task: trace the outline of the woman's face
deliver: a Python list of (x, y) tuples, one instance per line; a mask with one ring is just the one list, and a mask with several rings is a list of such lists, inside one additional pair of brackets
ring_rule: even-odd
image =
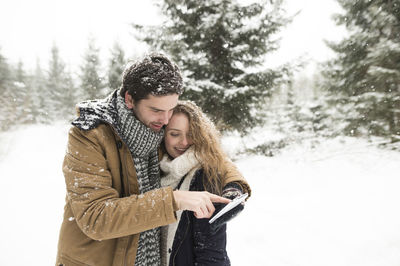
[(189, 122), (188, 118), (185, 114), (181, 113), (173, 114), (166, 128), (165, 137), (165, 146), (168, 153), (171, 157), (175, 158), (183, 154), (193, 143), (190, 137), (189, 132)]

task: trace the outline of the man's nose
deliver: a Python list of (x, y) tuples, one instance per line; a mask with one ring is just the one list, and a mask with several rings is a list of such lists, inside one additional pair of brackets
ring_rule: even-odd
[(164, 125), (168, 124), (169, 118), (170, 118), (168, 114), (168, 112), (163, 112), (165, 113), (162, 113), (160, 120), (160, 122), (164, 124)]

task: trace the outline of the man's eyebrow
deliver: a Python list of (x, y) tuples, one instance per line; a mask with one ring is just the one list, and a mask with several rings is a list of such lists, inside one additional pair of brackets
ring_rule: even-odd
[(159, 109), (155, 107), (150, 106), (150, 110), (151, 109), (155, 111), (163, 111), (165, 110)]
[[(149, 107), (149, 108), (155, 111), (167, 111), (162, 109), (157, 108), (152, 106)], [(168, 111), (175, 110), (173, 109), (176, 107), (173, 108), (169, 110)]]

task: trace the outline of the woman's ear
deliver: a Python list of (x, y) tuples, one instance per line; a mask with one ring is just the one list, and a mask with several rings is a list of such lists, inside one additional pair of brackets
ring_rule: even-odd
[(125, 103), (128, 109), (133, 109), (134, 105), (134, 101), (132, 97), (128, 92), (127, 90), (125, 93)]

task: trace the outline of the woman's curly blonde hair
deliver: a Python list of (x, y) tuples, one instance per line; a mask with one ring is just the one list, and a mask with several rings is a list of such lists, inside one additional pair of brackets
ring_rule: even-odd
[(223, 150), (220, 143), (220, 135), (213, 123), (194, 102), (188, 101), (179, 101), (173, 112), (173, 114), (181, 113), (187, 115), (189, 122), (189, 133), (192, 140), (196, 158), (198, 159), (203, 169), (205, 176), (205, 188), (209, 191), (220, 195), (222, 192), (222, 184), (221, 177), (226, 174), (227, 170), (226, 160), (230, 160)]

